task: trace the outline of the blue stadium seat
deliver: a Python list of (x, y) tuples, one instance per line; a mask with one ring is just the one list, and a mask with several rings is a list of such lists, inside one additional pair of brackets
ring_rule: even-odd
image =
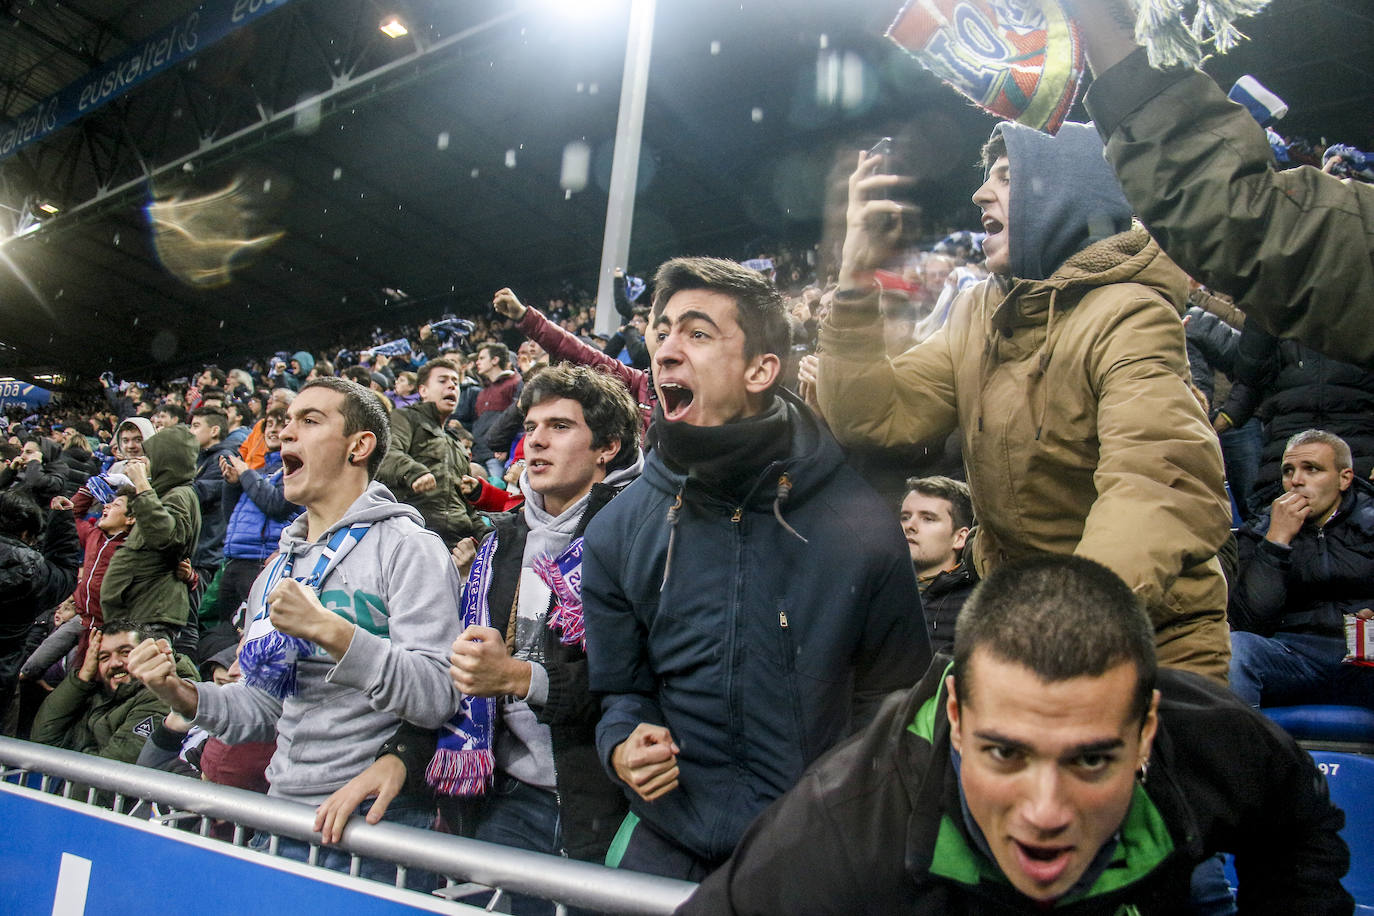
[(1353, 706), (1329, 705), (1300, 705), (1262, 708), (1261, 712), (1278, 724), (1310, 750), (1328, 750), (1374, 754), (1374, 710)]
[(1350, 869), (1342, 883), (1360, 905), (1374, 907), (1374, 757), (1321, 751), (1314, 751), (1311, 756), (1326, 775), (1332, 799), (1346, 813), (1346, 824), (1341, 833), (1351, 851)]

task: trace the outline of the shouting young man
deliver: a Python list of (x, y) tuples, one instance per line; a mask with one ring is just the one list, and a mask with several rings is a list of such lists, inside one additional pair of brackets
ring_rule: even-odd
[[(248, 595), (250, 625), (239, 657), (245, 680), (234, 685), (195, 684), (174, 675), (166, 643), (142, 642), (130, 658), (129, 669), (185, 718), (229, 743), (276, 740), (278, 748), (266, 772), (272, 796), (317, 805), (365, 769), (402, 719), (435, 728), (454, 714), (460, 701), (448, 676), (445, 649), (458, 634), (457, 577), (442, 541), (423, 527), (418, 511), (399, 503), (374, 477), (387, 446), (388, 430), (385, 410), (373, 394), (355, 383), (330, 377), (307, 382), (289, 407), (288, 422), (280, 432), (284, 498), (306, 509), (282, 534), (278, 557), (261, 572)], [(432, 804), (418, 797), (397, 799), (387, 812), (388, 819), (423, 827), (433, 822)], [(304, 860), (310, 851), (301, 841), (281, 839), (281, 854)], [(320, 858), (326, 866), (347, 871), (349, 856), (327, 849)], [(363, 875), (391, 880), (391, 867), (365, 860)]]
[(884, 694), (916, 681), (930, 654), (910, 557), (891, 511), (845, 463), (838, 445), (806, 406), (779, 385), (790, 340), (783, 297), (761, 275), (731, 261), (687, 257), (667, 262), (657, 271), (650, 338), (658, 404), (650, 434), (655, 443), (642, 476), (596, 518), (587, 532), (584, 583), (590, 689), (606, 696), (596, 739), (602, 763), (628, 794), (632, 815), (608, 857), (622, 867), (697, 880), (727, 857), (750, 820), (795, 783), (806, 766), (849, 731), (868, 720)]

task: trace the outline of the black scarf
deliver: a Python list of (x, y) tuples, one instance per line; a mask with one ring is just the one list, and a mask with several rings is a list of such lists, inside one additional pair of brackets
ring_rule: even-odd
[(787, 457), (791, 444), (791, 423), (787, 402), (781, 398), (774, 397), (770, 406), (759, 414), (716, 427), (703, 427), (665, 420), (660, 404), (655, 406), (651, 431), (654, 445), (671, 469), (696, 479), (710, 488), (736, 500), (743, 498), (763, 470), (772, 463)]

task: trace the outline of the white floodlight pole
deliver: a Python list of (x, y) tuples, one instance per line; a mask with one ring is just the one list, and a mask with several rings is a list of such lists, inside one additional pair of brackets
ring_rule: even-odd
[(631, 0), (631, 7), (617, 128), (615, 140), (604, 238), (598, 285), (595, 329), (598, 334), (612, 335), (622, 322), (614, 305), (613, 275), (616, 267), (627, 268), (635, 202), (643, 123), (653, 36), (656, 0)]

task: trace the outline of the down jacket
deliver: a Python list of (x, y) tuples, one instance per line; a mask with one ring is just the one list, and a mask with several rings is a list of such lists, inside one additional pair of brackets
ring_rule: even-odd
[(1187, 278), (1138, 227), (1091, 245), (1064, 262), (1046, 281), (1015, 280), (1007, 291), (994, 278), (971, 288), (955, 301), (947, 324), (926, 341), (896, 358), (885, 359), (876, 291), (860, 301), (841, 296), (823, 328), (819, 394), (823, 411), (840, 441), (892, 445), (921, 441), (958, 427), (980, 532), (973, 549), (975, 570), (982, 579), (998, 564), (1038, 552), (1077, 554), (1109, 566), (1137, 592), (1154, 623), (1161, 663), (1193, 670), (1225, 683), (1229, 657), (1225, 582), (1215, 556), (1229, 532), (1230, 513), (1217, 438), (1189, 388), (1181, 315), (1186, 302)]
[(1296, 340), (1278, 340), (1251, 324), (1241, 333), (1230, 395), (1221, 410), (1237, 429), (1256, 414), (1264, 421), (1266, 434), (1254, 492), (1272, 499), (1280, 492), (1282, 456), (1288, 437), (1308, 429), (1317, 428), (1340, 436), (1351, 448), (1356, 476), (1367, 478), (1374, 463), (1374, 372), (1329, 358)]
[(223, 482), (225, 507), (232, 507), (227, 523), (224, 544), (224, 558), (264, 560), (276, 551), (282, 530), (303, 510), (285, 499), (282, 488), (281, 456), (278, 451), (267, 453), (262, 471), (247, 470), (241, 473), (238, 483)]
[(1289, 545), (1276, 545), (1266, 540), (1271, 518), (1267, 512), (1254, 526), (1245, 526), (1238, 534), (1240, 560), (1230, 607), (1233, 628), (1272, 637), (1277, 632), (1301, 633), (1344, 638), (1344, 616), (1374, 605), (1374, 484), (1356, 477), (1335, 512), (1321, 529), (1306, 525)]

